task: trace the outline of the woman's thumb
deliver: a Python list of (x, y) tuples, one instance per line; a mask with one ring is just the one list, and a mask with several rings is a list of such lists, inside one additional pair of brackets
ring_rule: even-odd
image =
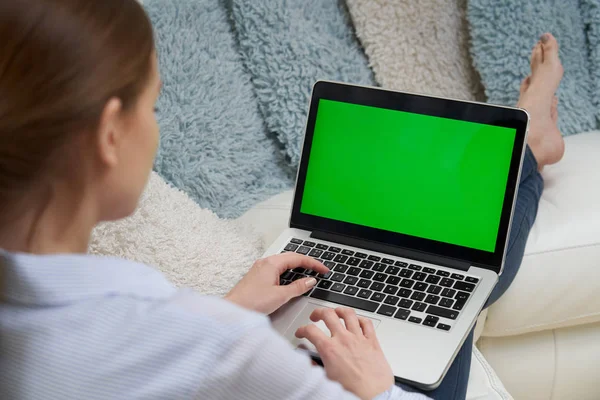
[(290, 299), (301, 295), (308, 291), (317, 284), (317, 280), (313, 277), (309, 277), (307, 278), (299, 279), (286, 286), (286, 288), (288, 291), (288, 295)]

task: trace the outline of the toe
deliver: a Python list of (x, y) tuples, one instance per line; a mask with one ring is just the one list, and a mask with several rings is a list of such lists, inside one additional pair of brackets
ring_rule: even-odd
[(542, 64), (543, 58), (543, 54), (542, 47), (540, 42), (537, 42), (532, 51), (531, 58), (531, 70), (534, 74), (538, 67)]
[(543, 55), (543, 64), (550, 64), (558, 69), (562, 69), (562, 67), (559, 56), (559, 47), (558, 43), (556, 39), (553, 35), (549, 33), (544, 33), (540, 39), (541, 43), (541, 47)]

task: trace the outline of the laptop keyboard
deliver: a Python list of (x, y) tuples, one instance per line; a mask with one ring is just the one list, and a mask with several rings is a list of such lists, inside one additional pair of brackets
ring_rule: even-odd
[(324, 275), (300, 267), (284, 272), (280, 278), (280, 284), (285, 285), (302, 278), (313, 276), (319, 281), (316, 286), (305, 294), (310, 297), (430, 327), (448, 332), (475, 289), (479, 280), (475, 277), (450, 272), (390, 258), (385, 258), (375, 255), (320, 243), (294, 238), (289, 241), (282, 252), (294, 252), (315, 258), (329, 268), (330, 272)]

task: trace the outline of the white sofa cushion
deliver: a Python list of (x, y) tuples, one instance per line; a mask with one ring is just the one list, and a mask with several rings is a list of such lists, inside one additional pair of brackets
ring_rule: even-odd
[(600, 280), (600, 131), (567, 137), (565, 158), (559, 163), (544, 169), (545, 189), (540, 203), (536, 222), (530, 234), (522, 266), (515, 280), (502, 298), (489, 309), (483, 336), (505, 336), (600, 321), (600, 291), (598, 287)]
[(515, 399), (558, 400), (600, 400), (600, 387), (597, 382), (600, 371), (600, 323), (596, 323), (507, 337), (482, 337), (478, 343), (478, 347)]

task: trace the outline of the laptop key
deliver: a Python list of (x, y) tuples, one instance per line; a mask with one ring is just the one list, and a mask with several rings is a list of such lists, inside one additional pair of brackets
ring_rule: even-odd
[(393, 317), (395, 312), (396, 312), (396, 307), (388, 306), (384, 304), (383, 303), (377, 312), (377, 314), (385, 315), (387, 317)]
[(450, 287), (454, 284), (455, 280), (447, 278), (442, 278), (439, 284), (444, 287)]
[(385, 288), (385, 284), (380, 282), (373, 282), (370, 287), (371, 290), (380, 291), (381, 291)]
[(332, 269), (337, 272), (345, 273), (348, 268), (349, 267), (343, 264), (338, 264)]
[(354, 255), (354, 251), (349, 250), (347, 249), (343, 249), (342, 252), (343, 255), (352, 256)]
[(373, 271), (368, 270), (364, 270), (360, 273), (360, 277), (368, 279), (371, 279), (373, 277), (374, 273)]
[(406, 299), (402, 299), (398, 305), (403, 308), (410, 309), (414, 302), (410, 300)]
[(433, 304), (433, 305), (437, 304), (441, 297), (434, 295), (431, 294), (427, 296), (425, 300), (426, 303)]
[(399, 297), (391, 295), (388, 295), (383, 303), (391, 305), (396, 305), (400, 299), (399, 298)]
[(327, 273), (323, 274), (318, 274), (318, 276), (325, 279), (329, 279), (333, 273), (332, 271), (328, 271)]
[(292, 271), (288, 270), (287, 270), (279, 277), (285, 280), (289, 280), (292, 276), (293, 275)]
[(384, 292), (388, 294), (395, 295), (398, 290), (399, 289), (395, 286), (391, 285), (387, 285), (384, 290)]
[(383, 258), (381, 261), (386, 264), (390, 264), (390, 265), (394, 263), (395, 262), (391, 259), (387, 258)]
[(436, 274), (436, 275), (444, 277), (448, 277), (450, 276), (450, 272), (442, 270), (438, 270)]
[(442, 298), (439, 303), (439, 306), (443, 307), (450, 308), (454, 302), (454, 300), (446, 298)]
[(346, 284), (352, 285), (356, 285), (357, 281), (358, 283), (358, 278), (353, 276), (347, 276), (344, 280), (343, 282)]
[(379, 314), (386, 316), (392, 317), (394, 314), (396, 310), (396, 307), (391, 306), (387, 305), (381, 305), (381, 306), (377, 312)]
[(427, 288), (427, 293), (433, 294), (436, 295), (440, 293), (442, 289), (442, 287), (434, 285), (430, 285), (428, 289)]
[(422, 322), (422, 319), (417, 317), (411, 316), (413, 317), (409, 317), (408, 321), (411, 322), (419, 324)]
[(360, 252), (356, 252), (354, 255), (355, 257), (363, 259), (367, 257), (367, 254)]
[(374, 261), (364, 260), (360, 263), (360, 267), (365, 269), (369, 269), (374, 265)]
[(370, 286), (371, 282), (370, 280), (364, 279), (360, 279), (358, 283), (357, 284), (358, 287), (363, 288), (368, 288)]
[(394, 276), (388, 276), (386, 283), (393, 285), (397, 285), (400, 283), (401, 279), (401, 278)]
[(303, 245), (306, 246), (310, 247), (314, 247), (316, 244), (315, 242), (309, 241), (304, 241)]
[(470, 293), (464, 292), (457, 292), (455, 296), (455, 299), (459, 300), (463, 300), (465, 301), (470, 297)]
[(408, 268), (412, 270), (419, 271), (423, 268), (422, 267), (418, 265), (414, 264), (410, 264)]
[(410, 289), (413, 285), (414, 283), (415, 282), (409, 279), (404, 279), (400, 282), (400, 286), (405, 287), (403, 288), (408, 288)]
[(456, 300), (456, 301), (451, 309), (459, 311), (463, 309), (464, 305), (466, 304), (466, 300)]
[(472, 292), (474, 290), (475, 286), (474, 284), (458, 281), (454, 284), (453, 288), (459, 290), (468, 292)]
[(351, 295), (355, 295), (358, 291), (359, 289), (357, 287), (353, 286), (347, 286), (345, 290), (344, 291), (345, 294)]
[(330, 269), (334, 268), (336, 265), (337, 264), (331, 261), (324, 261), (323, 264)]
[(291, 243), (289, 243), (284, 249), (284, 251), (289, 251), (294, 252), (299, 246), (295, 244)]
[(379, 302), (381, 302), (385, 299), (385, 295), (381, 293), (375, 293), (371, 296), (371, 300)]
[(381, 273), (377, 273), (373, 276), (373, 280), (381, 282), (383, 282), (385, 281), (387, 276), (385, 274)]
[(409, 269), (404, 269), (398, 274), (400, 277), (409, 278), (413, 275), (413, 271), (412, 271)]
[(426, 294), (422, 292), (418, 292), (414, 291), (410, 298), (414, 300), (421, 301), (426, 297)]
[(420, 302), (415, 302), (415, 303), (412, 308), (412, 310), (420, 312), (422, 312), (427, 308), (427, 304)]
[(310, 252), (311, 248), (309, 247), (304, 246), (300, 246), (296, 251), (298, 253), (303, 255), (307, 255)]
[(405, 267), (409, 265), (405, 262), (399, 261), (397, 261), (393, 264), (396, 266), (401, 267)]
[[(322, 255), (321, 257), (325, 260), (333, 260), (334, 256), (335, 258), (335, 253), (334, 253), (330, 251), (325, 251)], [(330, 249), (331, 251), (331, 248)]]
[(351, 307), (370, 312), (374, 312), (380, 304), (355, 297), (348, 296), (341, 294), (324, 290), (317, 288), (315, 288), (309, 297), (327, 301), (345, 306)]
[(386, 268), (386, 265), (382, 263), (375, 263), (373, 267), (372, 268), (373, 271), (380, 272), (384, 272)]
[(321, 256), (323, 253), (323, 251), (315, 248), (316, 249), (311, 250), (308, 255), (309, 256), (317, 258)]
[(331, 288), (331, 290), (337, 292), (341, 292), (345, 289), (346, 285), (339, 283), (335, 283)]
[(347, 264), (351, 266), (358, 266), (361, 260), (358, 258), (354, 257), (350, 257), (347, 261)]
[(347, 272), (347, 274), (355, 276), (360, 275), (358, 274), (362, 271), (357, 267), (350, 267)]
[(333, 284), (333, 282), (326, 280), (321, 280), (318, 284), (317, 286), (324, 289), (329, 289)]
[(439, 321), (439, 317), (428, 315), (423, 322), (423, 325), (434, 327), (435, 327), (438, 321)]
[(443, 297), (454, 298), (455, 294), (456, 294), (456, 290), (447, 288), (443, 290), (441, 294)]
[(369, 290), (364, 289), (360, 289), (357, 295), (357, 296), (363, 298), (369, 298), (373, 292)]
[(428, 274), (432, 274), (436, 272), (436, 270), (432, 268), (426, 267), (424, 269), (423, 267), (423, 272)]
[(409, 316), (410, 315), (410, 311), (405, 309), (398, 309), (398, 310), (394, 317), (402, 320), (406, 320)]
[(449, 331), (451, 327), (450, 325), (442, 324), (444, 323), (439, 323), (437, 326), (437, 328), (442, 330)]
[(377, 262), (381, 260), (381, 257), (373, 255), (372, 255), (368, 256), (368, 258), (369, 260)]
[(417, 281), (423, 281), (425, 280), (427, 276), (426, 274), (421, 272), (417, 272), (412, 276), (412, 280), (413, 279)]
[(336, 253), (340, 253), (341, 252), (341, 248), (332, 246), (329, 249), (329, 251)]
[(465, 278), (464, 275), (458, 274), (457, 273), (453, 273), (452, 275), (451, 273), (451, 278), (454, 279), (459, 280), (463, 280)]
[(292, 271), (296, 273), (303, 274), (305, 271), (305, 269), (301, 267), (297, 267), (292, 270)]
[(341, 254), (339, 254), (332, 260), (339, 263), (345, 263), (347, 260), (348, 258), (349, 257)]
[(317, 249), (324, 250), (328, 250), (328, 246), (323, 244), (317, 244), (316, 247)]
[(345, 276), (344, 274), (340, 273), (334, 273), (332, 277), (331, 278), (332, 281), (337, 282), (342, 282), (344, 280)]
[(403, 288), (399, 290), (398, 294), (400, 297), (404, 297), (407, 298), (411, 296), (412, 291), (408, 289), (404, 288)]
[(388, 266), (386, 270), (384, 271), (388, 274), (393, 275), (399, 274), (397, 273), (401, 270), (400, 269), (399, 267), (392, 266)]
[(448, 310), (448, 309), (432, 305), (430, 305), (427, 309), (427, 314), (431, 314), (437, 316), (446, 318), (451, 319), (456, 319), (458, 315), (458, 311)]
[(425, 282), (433, 284), (438, 284), (438, 283), (441, 279), (441, 277), (434, 275), (429, 275), (425, 281)]
[(298, 244), (302, 244), (303, 242), (303, 240), (295, 238), (294, 238), (290, 240), (291, 243)]
[(471, 277), (467, 277), (466, 276), (465, 281), (471, 283), (475, 283), (479, 282), (479, 279), (477, 278)]
[(421, 291), (423, 292), (427, 289), (428, 285), (425, 283), (421, 282), (417, 282), (414, 286), (413, 289), (417, 291)]

